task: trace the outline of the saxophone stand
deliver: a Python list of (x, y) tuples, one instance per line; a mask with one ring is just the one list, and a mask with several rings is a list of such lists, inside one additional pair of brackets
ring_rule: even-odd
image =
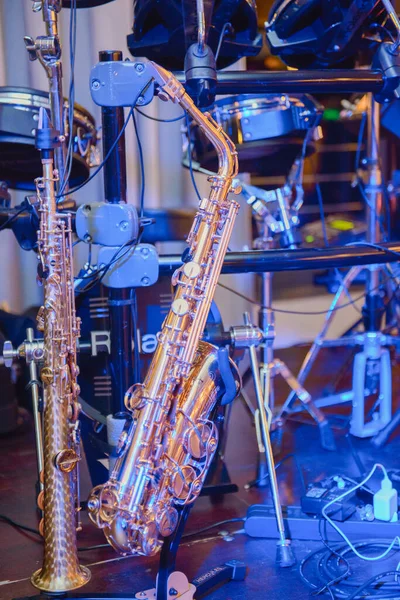
[[(365, 333), (346, 336), (336, 340), (327, 340), (326, 336), (337, 309), (348, 294), (348, 290), (353, 281), (364, 268), (354, 266), (345, 276), (326, 316), (324, 326), (313, 343), (304, 360), (297, 379), (303, 384), (308, 376), (321, 348), (328, 347), (349, 347), (362, 346), (362, 351), (355, 355), (353, 367), (352, 390), (327, 396), (315, 401), (316, 406), (323, 407), (352, 402), (352, 411), (350, 433), (359, 438), (373, 437), (391, 423), (392, 409), (392, 380), (390, 353), (387, 346), (399, 344), (399, 339), (382, 333), (382, 321), (385, 309), (381, 294), (381, 273), (387, 279), (393, 276), (390, 265), (372, 265), (366, 267), (367, 279), (365, 303), (362, 312)], [(369, 93), (368, 110), (368, 156), (364, 162), (367, 170), (365, 194), (367, 202), (367, 244), (379, 244), (382, 239), (380, 228), (382, 219), (383, 196), (382, 179), (379, 156), (380, 107)], [(278, 418), (282, 418), (296, 411), (294, 406), (295, 398), (292, 393), (286, 401)], [(366, 412), (366, 401), (367, 397), (376, 397), (371, 411)]]
[[(301, 185), (299, 176), (292, 173), (301, 173), (299, 164), (295, 163), (289, 176), (288, 182), (283, 188), (267, 191), (244, 183), (243, 192), (254, 213), (259, 234), (254, 244), (255, 249), (270, 250), (275, 247), (274, 239), (276, 235), (280, 235), (281, 246), (292, 249), (297, 247), (294, 229), (298, 223), (298, 212), (303, 202), (303, 189)], [(299, 399), (302, 406), (311, 416), (319, 428), (322, 447), (327, 450), (334, 451), (336, 447), (331, 428), (325, 416), (313, 402), (311, 396), (282, 360), (275, 358), (273, 346), (275, 338), (275, 316), (272, 307), (272, 273), (261, 273), (261, 298), (259, 314), (259, 326), (263, 332), (264, 339), (260, 346), (261, 352), (260, 377), (264, 398), (264, 404), (274, 411), (274, 379), (278, 374), (283, 378), (291, 389), (294, 397)], [(255, 414), (255, 421), (259, 454), (257, 473), (256, 479), (247, 484), (246, 489), (255, 486), (262, 487), (267, 485), (267, 459), (261, 433), (258, 410)], [(282, 416), (272, 424), (280, 435), (284, 420)], [(244, 385), (254, 376), (252, 370), (248, 368), (243, 377)], [(293, 195), (293, 188), (295, 188), (295, 201), (291, 203)], [(248, 406), (249, 401), (245, 399)]]
[(246, 566), (241, 562), (233, 560), (212, 569), (196, 578), (190, 584), (185, 574), (175, 570), (176, 558), (183, 532), (190, 510), (191, 506), (187, 506), (180, 509), (179, 521), (175, 532), (169, 537), (165, 539), (161, 551), (158, 576), (155, 588), (137, 593), (134, 597), (139, 600), (174, 600), (178, 598), (185, 600), (193, 600), (194, 596), (202, 597), (216, 587), (234, 581), (243, 581), (246, 574)]

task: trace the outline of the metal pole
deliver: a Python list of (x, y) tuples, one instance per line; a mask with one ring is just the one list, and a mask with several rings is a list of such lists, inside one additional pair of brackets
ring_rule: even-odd
[[(111, 346), (110, 358), (113, 384), (112, 389), (112, 415), (117, 416), (125, 413), (124, 396), (132, 381), (134, 370), (132, 344), (133, 337), (132, 304), (131, 292), (130, 288), (109, 288), (109, 312), (110, 316)], [(125, 137), (122, 134), (116, 147), (103, 167), (105, 195), (106, 202), (115, 203), (126, 202), (126, 160)], [(103, 154), (106, 156), (122, 128), (124, 123), (124, 109), (120, 107), (102, 107), (102, 130)], [(111, 50), (98, 52), (100, 62), (122, 61), (122, 52)]]
[[(276, 476), (272, 445), (270, 438), (269, 425), (259, 374), (259, 368), (256, 349), (255, 345), (249, 345), (249, 353), (259, 414), (262, 437), (265, 449), (272, 496), (279, 538), (277, 550), (277, 562), (284, 567), (292, 566), (295, 561), (290, 545), (290, 540), (286, 539), (285, 527), (283, 519), (282, 508), (279, 496), (279, 490)], [(245, 324), (250, 324), (250, 319), (248, 313), (245, 313)]]
[[(367, 70), (334, 69), (330, 70), (282, 71), (218, 71), (216, 91), (217, 95), (284, 93), (331, 93), (335, 94), (365, 92), (382, 92), (385, 84), (385, 77), (381, 70)], [(184, 71), (175, 73), (179, 81), (185, 84), (186, 78)]]
[[(380, 219), (382, 213), (383, 206), (382, 187), (382, 177), (379, 159), (380, 123), (380, 106), (373, 98), (373, 94), (368, 94), (368, 155), (367, 159), (368, 171), (368, 180), (366, 190), (366, 194), (368, 199), (367, 210), (367, 233), (366, 238), (369, 243), (378, 245), (381, 240)], [(369, 270), (368, 285), (368, 294), (372, 295), (380, 293), (379, 286), (379, 266), (371, 266)]]
[[(272, 363), (274, 359), (273, 341), (271, 337), (274, 333), (275, 320), (273, 310), (271, 309), (272, 303), (272, 272), (262, 273), (261, 280), (261, 304), (259, 312), (259, 325), (264, 334), (264, 341), (261, 345), (262, 360), (261, 367), (262, 385), (265, 401), (268, 401), (272, 412), (274, 408), (274, 391), (273, 378), (269, 372), (269, 368), (272, 367)], [(266, 391), (269, 387), (269, 398), (265, 398)], [(268, 376), (269, 382), (267, 381)]]

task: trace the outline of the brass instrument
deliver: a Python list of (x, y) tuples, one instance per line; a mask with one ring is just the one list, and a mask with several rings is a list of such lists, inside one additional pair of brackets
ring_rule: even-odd
[(54, 168), (54, 147), (58, 134), (52, 127), (46, 110), (41, 107), (37, 137), (37, 146), (42, 152), (43, 176), (35, 180), (40, 216), (40, 228), (38, 232), (38, 249), (40, 262), (38, 272), (44, 288), (44, 302), (38, 314), (38, 329), (43, 331), (43, 366), (40, 373), (43, 389), (44, 413), (43, 418), (44, 454), (43, 491), (39, 494), (38, 503), (43, 512), (44, 517), (40, 527), (44, 537), (44, 558), (42, 568), (34, 573), (31, 580), (34, 586), (46, 592), (62, 592), (79, 588), (90, 579), (90, 571), (78, 563), (76, 531), (79, 527), (79, 482), (78, 463), (80, 459), (79, 406), (78, 368), (76, 359), (77, 341), (80, 331), (80, 320), (76, 317), (74, 293), (71, 215), (57, 213), (55, 186), (59, 174)]
[[(109, 543), (122, 554), (154, 555), (162, 545), (162, 538), (172, 534), (179, 520), (178, 508), (194, 502), (200, 492), (218, 443), (218, 433), (211, 418), (224, 391), (224, 380), (218, 362), (218, 351), (214, 346), (200, 341), (205, 325), (239, 206), (236, 201), (228, 199), (237, 170), (237, 156), (234, 144), (207, 112), (203, 114), (195, 105), (183, 87), (171, 73), (149, 61), (145, 66), (153, 72), (160, 99), (177, 101), (203, 131), (216, 149), (219, 162), (218, 174), (210, 177), (211, 188), (209, 197), (201, 200), (188, 240), (185, 262), (173, 275), (173, 283), (176, 287), (175, 296), (158, 338), (158, 345), (144, 383), (132, 386), (126, 393), (125, 404), (132, 415), (119, 439), (117, 460), (109, 481), (93, 489), (88, 504), (90, 518), (99, 527), (103, 529)], [(228, 368), (236, 393), (240, 388), (240, 377), (235, 365), (230, 361)]]

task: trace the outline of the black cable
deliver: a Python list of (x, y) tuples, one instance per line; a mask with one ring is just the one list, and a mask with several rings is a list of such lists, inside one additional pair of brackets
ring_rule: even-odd
[(360, 246), (373, 247), (371, 248), (377, 249), (383, 252), (388, 256), (393, 256), (399, 259), (400, 261), (400, 252), (397, 252), (393, 250), (387, 248), (378, 244), (366, 241), (356, 241), (358, 242), (354, 242), (346, 244), (346, 246)]
[[(387, 571), (376, 575), (372, 577), (363, 584), (357, 588), (357, 590), (346, 599), (349, 600), (355, 600), (357, 597), (364, 597), (364, 593), (362, 596), (359, 595), (363, 592), (373, 584), (378, 582), (385, 577), (393, 575), (395, 578), (399, 576), (399, 571), (391, 570), (392, 571)], [(400, 595), (400, 591), (399, 589), (398, 595)]]
[[(297, 458), (293, 453), (290, 453), (284, 457), (279, 461), (275, 465), (275, 471), (286, 461), (291, 458), (294, 460), (301, 484), (302, 494), (306, 494), (306, 486), (303, 473), (300, 465)], [(269, 477), (268, 473), (262, 477), (251, 482), (245, 486), (245, 489), (248, 490), (257, 485), (261, 482), (265, 480)]]
[(228, 22), (226, 23), (225, 23), (221, 31), (215, 55), (215, 61), (216, 65), (217, 63), (222, 45), (225, 34), (228, 27), (232, 27), (232, 23)]
[(105, 548), (107, 548), (112, 549), (112, 548), (109, 544), (105, 543), (106, 544), (99, 544), (91, 546), (83, 547), (78, 547), (78, 552), (83, 552), (100, 549)]
[(0, 520), (1, 520), (18, 529), (32, 533), (40, 536), (40, 532), (38, 530), (28, 526), (21, 524), (6, 516), (7, 515), (0, 514)]
[(68, 101), (68, 118), (69, 136), (65, 167), (64, 179), (61, 183), (60, 191), (59, 195), (62, 196), (68, 184), (72, 170), (73, 160), (73, 148), (74, 138), (73, 134), (74, 116), (75, 94), (75, 63), (76, 51), (77, 29), (77, 0), (72, 0), (70, 11), (69, 42), (70, 60), (70, 79)]
[(141, 177), (141, 181), (140, 204), (140, 218), (143, 218), (144, 212), (144, 207), (145, 185), (145, 170), (144, 163), (143, 150), (140, 138), (137, 124), (134, 112), (132, 112), (132, 116), (135, 133), (137, 142), (139, 157)]
[(27, 207), (25, 206), (21, 207), (16, 213), (7, 219), (5, 223), (3, 223), (0, 227), (0, 231), (4, 230), (8, 225), (18, 217), (18, 215), (27, 210)]
[(228, 519), (214, 523), (214, 524), (207, 526), (199, 530), (191, 532), (188, 532), (183, 535), (182, 534), (182, 539), (184, 538), (196, 536), (200, 535), (218, 527), (226, 524), (238, 522), (245, 522), (246, 518), (231, 518), (233, 519)]
[[(280, 309), (278, 309), (272, 306), (265, 307), (276, 312), (285, 314), (304, 315), (314, 316), (319, 315), (324, 315), (331, 311), (329, 309), (322, 311), (295, 311)], [(252, 304), (256, 306), (260, 306), (260, 302), (254, 300), (232, 288), (223, 284), (218, 281), (218, 286), (219, 286), (234, 294)], [(356, 302), (364, 298), (365, 296), (365, 292), (351, 301), (340, 305), (340, 306), (335, 307), (335, 311), (351, 306)]]
[(197, 186), (195, 179), (193, 170), (192, 151), (189, 116), (188, 116), (187, 112), (185, 113), (186, 119), (187, 136), (188, 142), (188, 150), (189, 168), (192, 184), (198, 199), (201, 202), (202, 198)]
[(185, 113), (177, 117), (169, 119), (165, 119), (157, 118), (147, 114), (136, 107), (135, 109), (139, 114), (148, 119), (156, 122), (163, 123), (170, 123), (179, 121), (185, 118)]
[[(300, 577), (307, 586), (313, 590), (313, 596), (322, 593), (326, 588), (329, 592), (329, 586), (335, 587), (335, 594), (347, 600), (353, 600), (360, 595), (361, 591), (367, 590), (367, 593), (375, 598), (399, 598), (399, 584), (394, 585), (389, 582), (386, 583), (386, 588), (380, 595), (372, 585), (382, 578), (391, 574), (399, 577), (400, 571), (387, 571), (369, 579), (361, 585), (357, 582), (351, 579), (351, 570), (349, 562), (345, 556), (353, 550), (345, 543), (340, 542), (330, 546), (319, 531), (326, 550), (319, 548), (310, 553), (304, 558), (300, 564), (299, 571)], [(321, 555), (316, 564), (316, 573), (323, 586), (318, 586), (307, 578), (304, 572), (306, 564), (319, 555)], [(371, 550), (375, 548), (387, 548), (387, 542), (373, 539), (359, 541), (355, 546), (357, 549), (362, 548)], [(347, 570), (343, 573), (334, 572), (342, 560), (345, 564)], [(332, 557), (337, 557), (338, 560), (334, 563), (336, 567), (332, 565)], [(349, 591), (348, 588), (355, 589), (355, 591)], [(331, 598), (333, 593), (331, 589)]]
[[(140, 90), (135, 98), (123, 125), (116, 138), (109, 150), (106, 156), (100, 164), (92, 174), (81, 184), (77, 186), (67, 193), (72, 194), (83, 188), (88, 183), (100, 172), (108, 160), (115, 149), (122, 135), (123, 135), (131, 117), (133, 116), (136, 103), (139, 97), (143, 94), (145, 90), (150, 84), (149, 82), (142, 90)], [(58, 199), (64, 196), (60, 193), (57, 197)]]
[[(115, 253), (110, 261), (110, 262), (89, 274), (85, 276), (75, 277), (75, 280), (91, 280), (88, 285), (78, 291), (78, 295), (82, 293), (86, 293), (96, 285), (101, 282), (104, 277), (113, 264), (119, 260), (125, 257), (128, 252), (134, 247), (132, 241), (128, 241), (121, 245), (119, 249)], [(119, 253), (126, 247), (126, 251), (119, 257)]]
[(367, 122), (367, 113), (363, 111), (362, 115), (359, 129), (357, 143), (357, 147), (355, 159), (355, 170), (356, 176), (360, 165), (361, 149), (363, 141), (366, 122)]

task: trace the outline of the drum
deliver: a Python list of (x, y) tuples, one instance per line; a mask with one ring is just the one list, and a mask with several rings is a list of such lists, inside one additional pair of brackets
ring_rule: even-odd
[[(28, 88), (10, 87), (0, 87), (0, 180), (5, 181), (11, 189), (35, 190), (34, 180), (41, 172), (40, 156), (35, 147), (35, 132), (41, 107), (49, 108), (49, 100), (48, 93)], [(79, 105), (75, 103), (72, 133), (73, 137), (73, 160), (70, 181), (71, 188), (79, 184), (88, 178), (91, 167), (98, 164), (97, 133), (95, 122), (91, 114)], [(68, 103), (65, 99), (64, 106), (66, 119), (68, 114)], [(68, 122), (64, 130), (68, 133)]]
[(360, 58), (360, 52), (367, 52), (366, 64), (370, 64), (371, 54), (379, 40), (379, 35), (387, 15), (381, 3), (376, 0), (274, 0), (266, 25), (266, 37), (272, 54), (278, 55), (287, 64), (298, 69), (334, 66), (353, 67), (356, 58)]
[[(237, 147), (239, 162), (239, 172), (263, 175), (287, 175), (295, 159), (302, 152), (304, 141), (307, 135), (307, 155), (315, 150), (315, 141), (319, 138), (318, 124), (322, 114), (322, 107), (309, 95), (290, 96), (286, 95), (276, 96), (239, 95), (218, 100), (211, 111), (211, 115), (233, 141)], [(215, 171), (218, 165), (217, 157), (214, 148), (196, 124), (192, 123), (190, 127), (190, 134), (193, 168), (198, 170)], [(186, 139), (183, 162), (185, 166), (190, 166), (188, 140)]]
[[(103, 5), (109, 3), (114, 0), (76, 0), (76, 7), (79, 8), (89, 8), (98, 6)], [(71, 8), (72, 0), (62, 0), (62, 7), (65, 8)]]

